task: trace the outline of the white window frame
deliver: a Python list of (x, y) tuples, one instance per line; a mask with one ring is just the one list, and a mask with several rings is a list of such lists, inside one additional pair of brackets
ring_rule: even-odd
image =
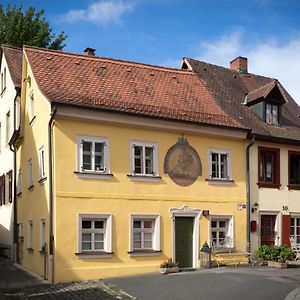
[(31, 157), (28, 161), (28, 184), (29, 188), (33, 186), (33, 168), (32, 159)]
[[(89, 136), (79, 135), (77, 138), (77, 170), (79, 173), (94, 174), (110, 174), (110, 165), (109, 148), (110, 150), (109, 140), (107, 137), (103, 137)], [(94, 143), (93, 144), (92, 157), (91, 165), (92, 163), (92, 169), (90, 170), (84, 170), (83, 167), (83, 141), (90, 142)], [(103, 149), (104, 151), (103, 156), (104, 154), (104, 160), (103, 162), (104, 166), (104, 170), (95, 170), (95, 157), (94, 148), (95, 143), (103, 143), (104, 145)]]
[[(231, 151), (224, 149), (213, 148), (209, 148), (208, 151), (208, 165), (209, 163), (208, 170), (209, 171), (208, 178), (211, 180), (227, 181), (231, 181), (232, 179), (232, 172), (231, 163), (232, 165), (231, 158)], [(219, 176), (217, 177), (212, 177), (212, 155), (213, 153), (217, 153), (219, 156), (219, 162), (218, 166), (219, 172), (218, 170)], [(220, 159), (220, 155), (223, 154), (227, 156), (227, 176), (226, 178), (222, 178), (221, 176), (220, 163), (221, 165)]]
[[(147, 255), (151, 254), (152, 251), (155, 255), (155, 252), (160, 252), (160, 216), (156, 214), (131, 214), (130, 217), (130, 227), (129, 238), (130, 236), (129, 245), (129, 254), (134, 255), (135, 253), (139, 255), (139, 254), (143, 254), (143, 252)], [(152, 249), (134, 249), (134, 243), (133, 245), (134, 240), (133, 235), (134, 237), (134, 225), (133, 225), (135, 220), (153, 220), (154, 227), (153, 228)]]
[(17, 194), (20, 194), (22, 191), (22, 173), (21, 169), (18, 170), (17, 179)]
[(28, 111), (29, 123), (31, 123), (35, 117), (34, 96), (33, 90), (29, 95), (28, 107)]
[(19, 223), (17, 224), (18, 238), (23, 238), (23, 223)]
[[(269, 124), (274, 125), (278, 125), (279, 123), (279, 105), (276, 104), (266, 103), (265, 113), (266, 115), (266, 123)], [(276, 106), (276, 114), (274, 113), (274, 109)]]
[[(99, 253), (99, 255), (104, 254), (102, 253), (111, 255), (112, 253), (112, 215), (110, 214), (79, 214), (78, 217), (78, 241), (77, 250), (78, 254), (84, 254), (88, 256), (90, 254)], [(82, 250), (82, 221), (84, 220), (103, 220), (104, 222), (104, 226), (105, 230), (104, 235), (104, 249), (102, 250)], [(94, 254), (93, 257), (95, 257)]]
[(28, 222), (28, 232), (27, 247), (29, 249), (33, 249), (33, 222), (34, 221), (30, 220)]
[(39, 153), (39, 179), (41, 180), (46, 178), (45, 165), (45, 150), (43, 145), (41, 148), (40, 146)]
[(11, 117), (10, 113), (12, 112), (8, 111), (6, 114), (6, 144), (8, 144), (10, 140), (11, 134)]
[[(130, 172), (131, 176), (140, 176), (153, 177), (157, 177), (159, 176), (158, 167), (158, 143), (152, 142), (135, 141), (137, 140), (133, 141), (129, 141), (130, 162)], [(145, 161), (145, 147), (148, 147), (153, 148), (153, 174), (146, 174), (145, 169), (145, 163), (142, 167), (142, 173), (135, 173), (135, 166), (134, 162), (135, 160), (134, 147), (137, 146), (143, 147), (143, 161)]]
[(46, 243), (46, 223), (45, 219), (41, 219), (40, 222), (40, 251), (46, 250), (44, 248), (44, 247)]
[[(212, 221), (223, 221), (223, 220), (228, 222), (226, 239), (227, 238), (228, 239), (228, 243), (226, 245), (222, 245), (221, 248), (224, 249), (229, 248), (227, 249), (234, 248), (234, 242), (235, 244), (234, 237), (234, 217), (231, 215), (210, 215), (209, 218), (209, 229), (208, 233), (209, 239), (209, 245), (212, 246), (212, 224), (211, 226)], [(218, 248), (218, 246), (215, 247)]]
[(298, 226), (296, 225), (295, 227), (295, 222), (297, 225), (296, 219), (300, 219), (300, 215), (291, 214), (290, 217), (291, 219), (295, 219), (294, 222), (293, 229), (294, 227), (294, 232), (295, 233), (291, 234), (291, 223), (290, 226), (290, 237), (294, 238), (295, 242), (296, 242), (297, 246), (300, 246), (300, 243), (297, 243), (298, 237), (300, 240), (300, 235), (297, 235), (297, 227), (300, 228), (300, 226)]

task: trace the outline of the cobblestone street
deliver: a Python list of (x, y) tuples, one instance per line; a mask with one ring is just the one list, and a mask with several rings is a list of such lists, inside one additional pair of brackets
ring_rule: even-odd
[(48, 299), (69, 300), (83, 299), (84, 300), (103, 299), (108, 300), (117, 299), (130, 300), (135, 299), (121, 290), (120, 290), (113, 285), (102, 280), (93, 280), (52, 285), (43, 280), (39, 277), (33, 275), (23, 269), (19, 266), (11, 263), (4, 259), (0, 258), (0, 300), (21, 299), (40, 299), (44, 300)]
[(34, 287), (24, 288), (12, 288), (4, 289), (0, 290), (0, 299), (44, 299), (42, 300), (51, 299), (71, 300), (82, 299), (92, 300), (95, 299), (105, 299), (109, 300), (116, 299), (136, 299), (128, 295), (124, 292), (113, 288), (115, 287), (101, 280), (94, 280), (90, 281), (77, 282), (53, 285), (47, 284), (42, 285)]

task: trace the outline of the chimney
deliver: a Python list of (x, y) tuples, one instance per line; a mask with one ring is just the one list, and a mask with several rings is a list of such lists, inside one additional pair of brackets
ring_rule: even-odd
[(84, 51), (85, 54), (89, 56), (95, 56), (95, 53), (96, 49), (91, 48), (87, 47)]
[(233, 70), (234, 70), (242, 74), (244, 74), (248, 73), (248, 65), (247, 58), (239, 56), (230, 62), (230, 69)]

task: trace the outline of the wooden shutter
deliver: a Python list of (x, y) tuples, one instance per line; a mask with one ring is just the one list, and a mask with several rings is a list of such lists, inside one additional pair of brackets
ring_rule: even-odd
[(1, 177), (0, 175), (0, 201), (1, 205), (5, 205), (5, 175), (4, 173)]
[(9, 202), (12, 203), (12, 171), (11, 169), (8, 173), (9, 189)]
[(290, 239), (289, 241), (290, 235), (290, 215), (282, 215), (282, 244), (285, 245), (290, 246)]
[(3, 203), (4, 205), (3, 200), (3, 186), (2, 177), (4, 176), (0, 176), (0, 207)]

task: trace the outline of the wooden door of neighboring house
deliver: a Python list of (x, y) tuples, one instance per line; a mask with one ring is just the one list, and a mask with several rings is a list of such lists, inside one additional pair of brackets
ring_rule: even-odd
[(275, 242), (275, 229), (276, 215), (261, 215), (261, 245), (263, 245), (274, 246)]

